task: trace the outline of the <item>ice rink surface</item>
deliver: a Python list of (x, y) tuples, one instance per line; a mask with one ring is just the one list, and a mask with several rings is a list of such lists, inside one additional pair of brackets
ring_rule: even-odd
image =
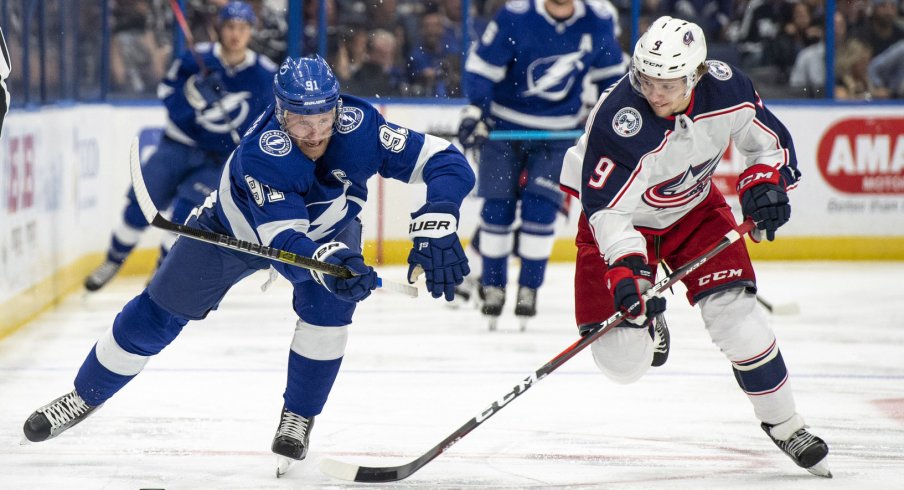
[[(265, 293), (259, 290), (267, 275), (258, 273), (239, 284), (204, 322), (190, 324), (173, 344), (149, 362), (145, 371), (85, 422), (52, 441), (20, 446), (22, 423), (33, 410), (72, 389), (72, 379), (85, 356), (122, 306), (144, 286), (141, 278), (120, 278), (95, 295), (74, 294), (15, 334), (0, 341), (0, 489), (109, 489), (397, 488), (864, 489), (901, 488), (904, 477), (904, 296), (896, 278), (904, 275), (904, 263), (757, 263), (762, 296), (776, 303), (797, 302), (800, 315), (771, 317), (796, 395), (798, 408), (815, 433), (829, 442), (832, 480), (811, 476), (780, 452), (761, 430), (726, 361), (707, 336), (697, 310), (687, 305), (682, 290), (668, 297), (672, 350), (669, 362), (630, 386), (615, 385), (598, 372), (588, 351), (582, 352), (408, 479), (391, 485), (353, 484), (330, 479), (316, 468), (324, 456), (365, 465), (395, 466), (417, 458), (576, 340), (572, 314), (572, 264), (553, 265), (539, 296), (540, 313), (523, 333), (518, 331), (511, 296), (498, 332), (490, 332), (475, 308), (452, 310), (430, 297), (412, 299), (382, 291), (359, 306), (342, 369), (324, 413), (316, 418), (309, 457), (281, 479), (275, 479), (276, 458), (268, 449), (278, 421), (289, 345), (295, 324), (289, 284), (281, 280)], [(379, 268), (384, 278), (402, 280), (403, 268)]]

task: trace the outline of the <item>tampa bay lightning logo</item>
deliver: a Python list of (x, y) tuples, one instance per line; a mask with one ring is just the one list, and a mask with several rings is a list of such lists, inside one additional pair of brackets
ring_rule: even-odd
[(643, 195), (643, 201), (653, 208), (671, 208), (683, 206), (691, 202), (700, 195), (709, 189), (712, 176), (721, 160), (721, 153), (714, 158), (697, 165), (691, 166), (682, 174), (647, 189)]
[(259, 141), (260, 149), (265, 153), (275, 156), (285, 156), (292, 150), (292, 144), (291, 140), (285, 132), (278, 130), (270, 130), (261, 134)]
[(714, 61), (707, 61), (706, 64), (708, 65), (709, 73), (717, 79), (722, 81), (727, 80), (731, 78), (733, 73), (730, 67), (726, 64), (720, 61), (712, 60)]
[(585, 56), (593, 50), (592, 36), (585, 34), (581, 39), (577, 50), (566, 54), (543, 57), (535, 60), (528, 65), (526, 72), (527, 90), (523, 91), (523, 96), (535, 96), (548, 101), (560, 101), (566, 98), (576, 83), (580, 83), (580, 79), (584, 74), (586, 69)]
[(364, 114), (362, 110), (356, 107), (344, 106), (338, 117), (337, 130), (339, 133), (346, 134), (352, 132), (360, 126), (364, 118)]
[(612, 121), (612, 127), (615, 133), (623, 137), (630, 137), (638, 133), (642, 127), (643, 122), (640, 113), (632, 107), (625, 107), (617, 112)]

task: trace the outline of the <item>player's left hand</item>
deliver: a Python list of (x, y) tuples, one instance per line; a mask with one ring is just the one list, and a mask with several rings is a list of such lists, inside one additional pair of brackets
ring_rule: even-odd
[(409, 236), (413, 242), (413, 247), (408, 257), (409, 268), (408, 273), (408, 282), (413, 284), (421, 273), (425, 273), (427, 288), (435, 299), (444, 296), (447, 301), (453, 301), (455, 286), (462, 283), (464, 277), (470, 273), (467, 259), (457, 234), (457, 225), (459, 214), (458, 207), (451, 203), (428, 203), (412, 214), (412, 220), (409, 227)]
[(361, 254), (348, 248), (343, 242), (330, 242), (320, 246), (313, 254), (313, 258), (322, 261), (345, 267), (353, 274), (351, 278), (342, 278), (312, 270), (311, 273), (317, 283), (323, 286), (341, 300), (352, 302), (359, 302), (368, 297), (377, 285), (377, 275), (373, 268), (366, 265)]
[(191, 75), (186, 81), (184, 88), (184, 94), (189, 104), (197, 110), (202, 111), (218, 102), (223, 96), (225, 91), (224, 84), (222, 77), (218, 72), (212, 72), (205, 75), (203, 74)]
[[(789, 220), (791, 212), (791, 208), (782, 176), (778, 169), (763, 164), (757, 164), (746, 169), (739, 177), (737, 188), (740, 198), (743, 216), (752, 218), (756, 223), (757, 229), (765, 231), (767, 240), (773, 241), (777, 229)], [(756, 241), (757, 235), (750, 234)]]
[(470, 105), (462, 109), (458, 132), (458, 139), (463, 148), (468, 149), (482, 145), (489, 138), (489, 128), (487, 124), (483, 119), (483, 112), (478, 106)]

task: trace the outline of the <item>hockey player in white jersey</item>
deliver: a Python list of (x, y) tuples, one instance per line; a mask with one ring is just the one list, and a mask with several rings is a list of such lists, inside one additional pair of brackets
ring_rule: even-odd
[[(479, 234), (479, 250), (482, 257), (481, 285), (482, 311), (489, 319), (492, 330), (504, 306), (509, 256), (515, 253), (521, 260), (515, 314), (524, 320), (535, 315), (537, 292), (544, 279), (547, 262), (553, 246), (555, 220), (564, 196), (557, 186), (563, 155), (572, 142), (567, 140), (525, 141), (486, 141), (489, 130), (575, 130), (586, 117), (585, 98), (595, 101), (599, 93), (624, 74), (623, 52), (615, 39), (615, 22), (611, 13), (602, 3), (577, 0), (519, 0), (507, 2), (484, 31), (479, 43), (467, 57), (462, 83), (470, 103), (463, 111), (458, 133), (459, 140), (465, 148), (480, 146), (478, 195), (484, 199)], [(514, 225), (520, 201), (520, 225), (516, 250)]]
[(410, 282), (424, 272), (428, 289), (434, 297), (452, 301), (455, 287), (470, 271), (456, 231), (460, 204), (474, 185), (475, 177), (463, 155), (446, 140), (413, 131), (386, 121), (378, 110), (362, 99), (339, 94), (339, 84), (326, 62), (320, 58), (287, 59), (280, 67), (272, 85), (277, 101), (256, 120), (226, 164), (216, 192), (189, 218), (189, 225), (349, 268), (354, 275), (346, 280), (185, 238), (180, 238), (144, 292), (129, 302), (87, 356), (74, 381), (75, 390), (34, 411), (23, 426), (26, 437), (33, 442), (52, 438), (85, 419), (142, 370), (149, 359), (170, 343), (190, 320), (201, 320), (214, 310), (232, 285), (256, 271), (272, 266), (294, 285), (293, 306), (298, 317), (288, 359), (288, 375), (283, 410), (271, 450), (282, 457), (279, 473), (285, 470), (284, 462), (305, 458), (314, 417), (322, 411), (339, 370), (356, 304), (371, 295), (378, 277), (362, 258), (361, 222), (357, 219), (368, 197), (367, 181), (376, 174), (409, 183), (426, 183), (427, 202), (411, 215), (410, 236), (414, 243), (408, 259)]
[[(757, 222), (752, 237), (774, 239), (777, 229), (789, 220), (791, 210), (787, 193), (800, 180), (792, 138), (780, 121), (767, 109), (747, 77), (732, 65), (706, 58), (706, 41), (698, 25), (664, 16), (652, 23), (636, 44), (629, 74), (603, 95), (591, 113), (584, 136), (566, 154), (560, 182), (564, 190), (580, 198), (583, 212), (577, 236), (578, 252), (575, 281), (576, 322), (582, 333), (622, 309), (630, 319), (590, 345), (597, 366), (616, 382), (631, 383), (642, 377), (654, 361), (661, 337), (650, 322), (666, 308), (665, 298), (655, 297), (644, 302), (642, 294), (651, 287), (658, 265), (682, 266), (735, 226), (734, 214), (710, 178), (731, 141), (746, 158), (747, 168), (739, 175), (738, 188), (743, 214)], [(764, 310), (757, 305), (755, 274), (743, 239), (686, 276), (687, 300), (699, 306), (707, 332), (731, 363), (738, 385), (747, 394), (763, 430), (796, 464), (819, 476), (832, 477), (827, 465), (828, 445), (810, 432), (795, 407), (787, 370)]]

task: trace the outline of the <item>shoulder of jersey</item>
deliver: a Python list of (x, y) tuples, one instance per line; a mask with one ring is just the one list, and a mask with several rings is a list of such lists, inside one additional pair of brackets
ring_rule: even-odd
[(261, 67), (270, 72), (275, 73), (278, 69), (278, 65), (268, 57), (265, 55), (258, 53), (257, 56), (258, 62)]
[(506, 2), (503, 11), (518, 15), (527, 13), (531, 8), (531, 0), (510, 0)]
[(597, 0), (585, 0), (585, 6), (587, 7), (589, 12), (593, 13), (599, 19), (615, 22), (615, 12), (611, 3)]
[(367, 131), (377, 112), (376, 108), (366, 101), (357, 97), (343, 94), (342, 99), (343, 103), (342, 108), (337, 117), (338, 117), (336, 128), (337, 133), (345, 135), (354, 134), (361, 134)]
[(626, 76), (622, 81), (615, 86), (598, 109), (594, 117), (592, 130), (594, 139), (599, 138), (611, 156), (623, 161), (636, 161), (640, 156), (654, 148), (662, 142), (663, 130), (656, 122), (656, 117), (645, 100), (634, 92)]
[(703, 77), (698, 85), (698, 89), (706, 91), (710, 93), (717, 99), (729, 103), (742, 100), (748, 100), (752, 85), (748, 77), (736, 67), (724, 62), (716, 60), (706, 60), (708, 68), (707, 76)]

